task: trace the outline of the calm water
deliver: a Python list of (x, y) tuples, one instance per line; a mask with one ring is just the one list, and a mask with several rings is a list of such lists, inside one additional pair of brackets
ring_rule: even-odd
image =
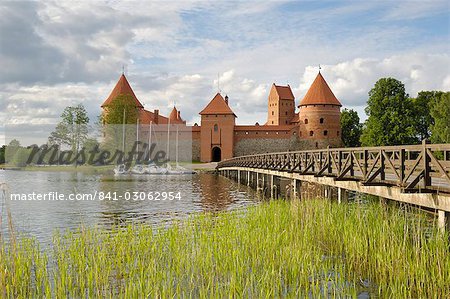
[[(71, 172), (17, 171), (0, 171), (0, 182), (6, 182), (9, 189), (6, 201), (2, 199), (2, 231), (7, 232), (6, 211), (7, 206), (11, 212), (14, 226), (17, 231), (36, 237), (41, 243), (48, 244), (55, 230), (75, 229), (81, 225), (90, 226), (109, 226), (129, 222), (145, 222), (157, 225), (179, 218), (184, 217), (194, 212), (227, 210), (255, 204), (257, 196), (252, 190), (237, 184), (225, 178), (208, 173), (178, 176), (127, 176), (99, 175)], [(70, 194), (94, 194), (97, 190), (97, 199), (93, 200), (40, 201), (34, 200), (19, 201), (10, 199), (10, 194), (14, 193), (27, 194), (43, 194), (51, 192), (57, 192), (66, 196)], [(180, 195), (180, 200), (125, 200), (126, 195), (134, 196), (138, 192), (139, 197), (151, 193), (155, 196), (159, 192), (173, 192)], [(99, 192), (110, 193), (112, 197), (116, 196), (118, 200), (99, 200)]]

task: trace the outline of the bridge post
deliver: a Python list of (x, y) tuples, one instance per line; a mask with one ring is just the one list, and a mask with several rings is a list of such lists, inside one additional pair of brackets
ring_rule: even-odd
[(380, 205), (385, 206), (387, 205), (389, 200), (388, 199), (381, 196), (379, 196), (379, 201)]
[(240, 185), (241, 180), (240, 182), (240, 170), (237, 170), (237, 181)]
[(443, 232), (446, 230), (450, 230), (450, 212), (447, 212), (442, 210), (438, 210), (438, 228)]
[[(262, 189), (264, 193), (266, 192), (264, 191), (265, 189), (265, 176), (266, 176), (263, 172), (262, 177)], [(265, 197), (265, 193), (264, 195)]]
[(293, 200), (297, 199), (297, 181), (296, 179), (292, 179), (291, 183), (292, 187), (292, 192), (293, 190), (292, 194), (291, 199), (295, 199)]
[(430, 157), (428, 156), (427, 149), (427, 145), (429, 142), (428, 140), (424, 139), (422, 142), (423, 150), (422, 148), (422, 152), (423, 158), (422, 156), (423, 162), (423, 176), (424, 186), (422, 187), (426, 188), (431, 186), (431, 177), (430, 175), (431, 169), (430, 165), (431, 161)]
[(260, 173), (256, 172), (256, 189), (258, 192), (259, 188), (259, 174)]
[(341, 204), (342, 200), (342, 198), (343, 194), (341, 193), (345, 192), (343, 189), (343, 188), (338, 187), (338, 204)]
[(250, 175), (251, 177), (250, 171), (247, 171), (247, 186), (250, 186)]
[(271, 198), (272, 200), (274, 197), (274, 175), (270, 175), (270, 180)]
[(301, 200), (302, 198), (301, 191), (302, 193), (302, 181), (298, 180), (297, 183), (298, 184), (298, 188), (295, 189), (298, 189), (298, 199)]

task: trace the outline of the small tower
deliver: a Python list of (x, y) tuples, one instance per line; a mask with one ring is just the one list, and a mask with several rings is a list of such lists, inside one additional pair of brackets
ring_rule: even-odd
[(319, 72), (305, 96), (300, 102), (299, 106), (300, 110), (299, 114), (300, 132), (301, 139), (314, 140), (314, 147), (323, 147), (327, 145), (334, 146), (339, 146), (341, 142), (340, 111), (341, 104), (335, 96), (320, 72)]
[(236, 116), (229, 106), (228, 103), (228, 96), (225, 100), (220, 93), (217, 93), (207, 106), (200, 112), (201, 118), (201, 133), (200, 158), (202, 162), (216, 162), (233, 157), (234, 137), (234, 129)]
[(291, 89), (289, 85), (285, 86), (281, 86), (273, 84), (269, 94), (268, 101), (268, 116), (267, 125), (286, 125), (290, 124), (295, 115), (295, 99)]
[(173, 124), (186, 124), (186, 120), (185, 122), (181, 117), (181, 112), (174, 106), (169, 116), (170, 123)]

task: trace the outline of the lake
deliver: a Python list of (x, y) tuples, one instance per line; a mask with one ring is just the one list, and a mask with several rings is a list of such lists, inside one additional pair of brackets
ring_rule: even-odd
[[(8, 232), (6, 208), (10, 209), (15, 230), (22, 233), (36, 237), (42, 244), (49, 244), (55, 230), (66, 230), (75, 229), (81, 226), (109, 226), (132, 222), (145, 222), (154, 225), (162, 225), (196, 212), (229, 210), (258, 203), (257, 195), (253, 190), (220, 176), (207, 172), (191, 175), (133, 175), (118, 176), (99, 174), (90, 174), (78, 172), (22, 171), (0, 171), (0, 182), (6, 182), (8, 186), (7, 200), (2, 200), (2, 233)], [(71, 194), (88, 197), (97, 193), (94, 200), (52, 200), (49, 194), (66, 198)], [(37, 196), (47, 194), (46, 200), (11, 200), (11, 194), (32, 196), (33, 192)], [(169, 192), (174, 198), (169, 200)]]

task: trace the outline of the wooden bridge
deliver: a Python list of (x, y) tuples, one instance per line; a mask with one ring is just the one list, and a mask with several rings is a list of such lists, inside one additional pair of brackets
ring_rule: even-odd
[(275, 196), (274, 190), (281, 190), (276, 184), (277, 179), (288, 179), (292, 188), (292, 196), (297, 197), (303, 181), (338, 188), (338, 202), (342, 201), (345, 191), (349, 190), (378, 196), (383, 199), (389, 199), (414, 205), (434, 211), (438, 214), (438, 223), (441, 228), (450, 227), (450, 144), (428, 144), (424, 142), (418, 145), (350, 148), (330, 148), (318, 150), (272, 153), (244, 156), (222, 161), (218, 164), (217, 169), (221, 175), (236, 179), (242, 183), (242, 178), (249, 184), (253, 185), (257, 188), (266, 187), (270, 190), (271, 197)]

